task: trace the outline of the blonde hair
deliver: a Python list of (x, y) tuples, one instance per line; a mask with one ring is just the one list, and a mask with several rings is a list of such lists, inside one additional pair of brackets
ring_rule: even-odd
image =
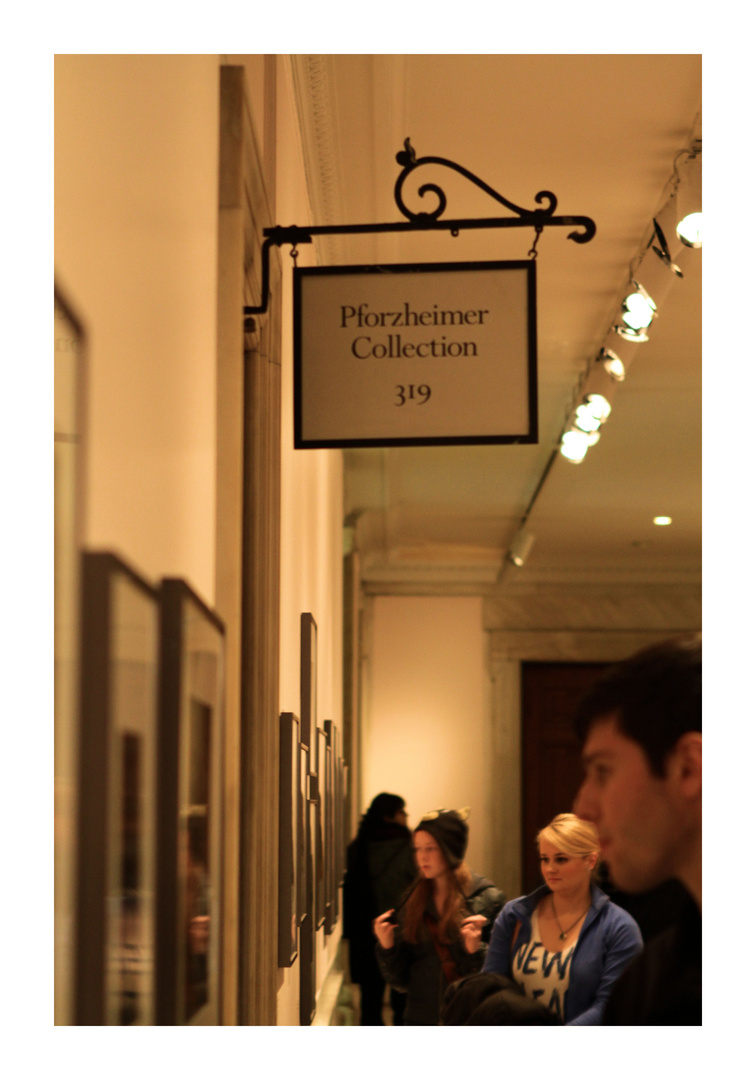
[(540, 830), (536, 837), (537, 844), (544, 840), (568, 855), (574, 857), (583, 857), (599, 853), (598, 833), (594, 825), (590, 822), (582, 819), (571, 813), (564, 813), (556, 816), (547, 826)]

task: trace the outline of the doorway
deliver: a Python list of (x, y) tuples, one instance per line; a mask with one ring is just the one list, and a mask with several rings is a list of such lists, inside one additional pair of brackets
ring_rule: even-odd
[(542, 882), (535, 836), (556, 814), (570, 811), (583, 775), (579, 744), (573, 728), (576, 709), (583, 696), (608, 665), (599, 663), (561, 663), (523, 662), (522, 668), (522, 883), (524, 892), (528, 894)]

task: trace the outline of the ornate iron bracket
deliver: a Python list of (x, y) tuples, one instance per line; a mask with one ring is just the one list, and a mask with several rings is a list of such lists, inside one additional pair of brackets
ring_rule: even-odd
[[(397, 163), (403, 167), (393, 190), (399, 211), (409, 220), (389, 223), (299, 227), (275, 226), (263, 229), (261, 305), (244, 307), (244, 314), (249, 316), (266, 313), (269, 296), (269, 252), (272, 245), (290, 244), (294, 248), (301, 244), (312, 242), (314, 236), (361, 234), (385, 232), (448, 231), (456, 237), (462, 229), (528, 227), (535, 229), (536, 237), (529, 254), (534, 258), (537, 239), (545, 226), (576, 226), (567, 238), (581, 244), (589, 242), (595, 234), (596, 226), (592, 219), (584, 216), (556, 216), (557, 198), (551, 191), (539, 191), (534, 198), (536, 203), (547, 203), (545, 207), (529, 210), (518, 206), (504, 197), (465, 168), (445, 158), (429, 156), (418, 159), (408, 137), (404, 142), (404, 149), (396, 155)], [(447, 204), (445, 192), (436, 183), (425, 183), (417, 189), (420, 197), (432, 192), (439, 201), (434, 211), (413, 213), (404, 202), (402, 190), (407, 179), (414, 170), (426, 164), (446, 166), (464, 176), (499, 203), (513, 212), (515, 216), (487, 218), (440, 220)]]

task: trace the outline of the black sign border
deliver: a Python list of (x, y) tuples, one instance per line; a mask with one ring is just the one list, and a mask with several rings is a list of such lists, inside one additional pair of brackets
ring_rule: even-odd
[[(529, 260), (454, 262), (415, 264), (346, 265), (323, 267), (295, 267), (293, 282), (294, 324), (293, 344), (294, 350), (294, 449), (307, 449), (402, 446), (520, 444), (538, 444), (537, 361), (536, 272), (535, 260)], [(327, 439), (304, 439), (302, 433), (303, 408), (302, 391), (302, 282), (305, 277), (319, 275), (343, 275), (350, 274), (455, 272), (469, 270), (493, 270), (527, 270), (528, 324), (528, 431), (524, 434), (481, 436), (440, 436), (409, 438)]]

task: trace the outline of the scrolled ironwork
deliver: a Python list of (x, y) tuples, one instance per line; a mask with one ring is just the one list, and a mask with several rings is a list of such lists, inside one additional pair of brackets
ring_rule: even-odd
[(409, 220), (421, 224), (426, 221), (437, 221), (446, 209), (447, 201), (444, 190), (434, 183), (425, 183), (417, 191), (421, 198), (431, 191), (438, 197), (439, 202), (435, 210), (414, 212), (410, 210), (402, 196), (402, 189), (409, 176), (419, 167), (430, 164), (443, 166), (455, 171), (477, 186), (496, 201), (527, 221), (528, 224), (553, 216), (557, 206), (557, 198), (553, 193), (545, 190), (539, 191), (535, 197), (535, 203), (549, 202), (547, 207), (531, 210), (519, 206), (506, 198), (466, 168), (448, 159), (435, 156), (426, 156), (418, 159), (408, 137), (404, 142), (404, 149), (396, 155), (397, 163), (403, 167), (395, 185), (394, 194), (397, 205), (402, 214)]
[[(542, 190), (535, 195), (535, 202), (549, 204), (529, 211), (511, 202), (467, 169), (445, 158), (429, 156), (418, 159), (408, 137), (404, 142), (404, 149), (396, 155), (397, 163), (403, 167), (394, 188), (396, 205), (407, 220), (398, 222), (311, 226), (274, 226), (265, 228), (262, 250), (262, 304), (243, 308), (246, 316), (267, 312), (269, 288), (269, 255), (271, 246), (291, 245), (295, 249), (300, 244), (313, 242), (313, 237), (323, 235), (344, 235), (431, 230), (448, 230), (452, 236), (458, 236), (461, 229), (532, 227), (537, 232), (529, 256), (535, 257), (538, 239), (545, 226), (577, 226), (567, 237), (575, 242), (583, 244), (591, 240), (597, 231), (593, 219), (583, 216), (556, 216), (557, 198), (552, 192)], [(515, 215), (502, 217), (440, 220), (447, 206), (446, 194), (437, 183), (425, 183), (417, 189), (422, 199), (428, 194), (436, 195), (439, 204), (431, 211), (412, 212), (402, 199), (402, 189), (408, 177), (419, 167), (428, 163), (450, 168), (466, 178)]]

